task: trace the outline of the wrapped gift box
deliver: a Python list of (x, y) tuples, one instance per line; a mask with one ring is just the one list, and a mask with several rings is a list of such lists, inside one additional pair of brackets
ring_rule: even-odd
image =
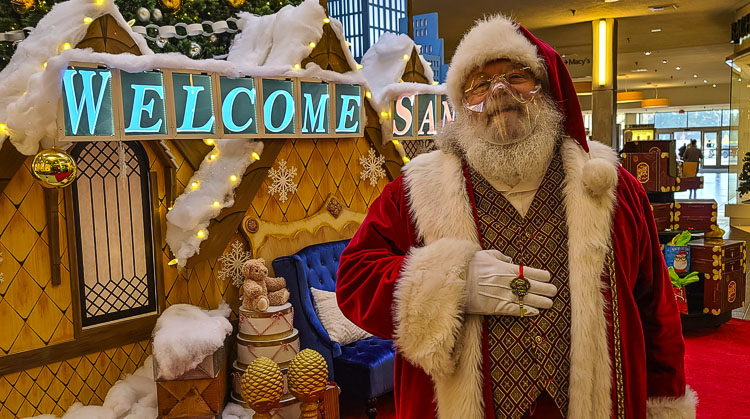
[(690, 241), (691, 251), (691, 270), (700, 272), (704, 279), (704, 313), (718, 315), (745, 305), (746, 248), (745, 241), (729, 240), (713, 241), (706, 243), (703, 239)]
[(154, 357), (154, 371), (156, 379), (159, 418), (199, 418), (204, 419), (220, 417), (224, 404), (227, 392), (226, 363), (226, 353), (224, 345), (213, 354), (208, 356), (195, 368), (174, 379), (168, 380), (160, 378), (158, 363)]

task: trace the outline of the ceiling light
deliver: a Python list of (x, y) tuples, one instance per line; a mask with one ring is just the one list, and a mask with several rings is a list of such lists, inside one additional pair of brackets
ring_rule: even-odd
[(677, 9), (678, 8), (677, 4), (673, 3), (671, 4), (662, 5), (648, 6), (648, 8), (653, 12), (658, 12), (663, 11), (669, 8)]
[(677, 71), (681, 70), (681, 67), (680, 66), (676, 66), (675, 68)]
[(617, 103), (631, 103), (641, 101), (643, 100), (643, 93), (639, 91), (628, 91), (624, 92), (617, 92)]
[(694, 73), (693, 78), (697, 78), (698, 76), (699, 75), (695, 74)]
[(634, 72), (646, 72), (649, 70), (647, 69), (641, 68), (637, 68), (631, 71)]
[(735, 64), (733, 60), (729, 59), (731, 60), (726, 60), (725, 63), (731, 67), (732, 67), (732, 69), (738, 72), (740, 72), (742, 71), (740, 67), (736, 64)]
[(669, 106), (669, 99), (667, 98), (655, 98), (653, 99), (645, 99), (641, 101), (641, 105), (644, 109), (645, 108), (664, 107)]
[(660, 28), (654, 28), (650, 30), (652, 31), (650, 32), (655, 33), (660, 32), (663, 30)]
[(605, 3), (612, 3), (617, 2), (620, 0), (604, 0)]
[(715, 88), (718, 86), (715, 84), (713, 84), (712, 87)]
[(668, 60), (664, 59), (662, 60), (662, 64), (667, 64)]
[(651, 55), (651, 51), (646, 51), (644, 53), (646, 56), (650, 56)]
[(703, 81), (704, 83), (708, 83), (708, 81), (704, 79)]

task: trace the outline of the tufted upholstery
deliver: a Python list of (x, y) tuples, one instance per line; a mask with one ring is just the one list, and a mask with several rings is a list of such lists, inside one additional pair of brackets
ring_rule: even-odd
[(294, 308), (294, 324), (299, 331), (301, 347), (314, 349), (323, 355), (329, 367), (329, 378), (336, 381), (342, 390), (342, 397), (365, 397), (369, 399), (393, 391), (393, 377), (395, 350), (391, 341), (375, 337), (362, 340), (342, 347), (337, 342), (332, 342), (315, 313), (310, 287), (327, 291), (335, 291), (336, 278), (340, 256), (349, 240), (317, 244), (306, 247), (294, 255), (277, 258), (272, 262), (275, 275), (285, 277), (290, 294), (290, 300)]

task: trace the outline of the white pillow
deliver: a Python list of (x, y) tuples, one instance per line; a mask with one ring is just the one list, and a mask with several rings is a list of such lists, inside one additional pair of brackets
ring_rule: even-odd
[(361, 329), (345, 317), (339, 308), (336, 298), (335, 292), (331, 292), (317, 289), (311, 287), (315, 309), (319, 319), (331, 340), (338, 343), (342, 346), (373, 336)]

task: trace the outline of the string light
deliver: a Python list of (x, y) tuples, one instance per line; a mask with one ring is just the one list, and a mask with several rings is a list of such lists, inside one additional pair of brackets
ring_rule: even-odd
[(234, 183), (234, 181), (235, 183), (238, 179), (236, 175), (231, 175), (230, 177), (230, 181)]
[[(96, 4), (98, 5), (102, 5), (104, 2), (104, 0), (96, 0)], [(176, 259), (175, 260), (176, 262)]]
[(213, 207), (218, 208), (220, 207), (220, 203), (218, 201), (214, 201), (213, 203)]
[(323, 19), (323, 22), (326, 24), (330, 23), (330, 19), (327, 17)]
[(408, 61), (410, 57), (408, 54), (404, 54), (403, 56), (403, 60), (406, 61)]
[(173, 259), (168, 262), (169, 267), (170, 266), (172, 266), (177, 264), (178, 263), (178, 259), (176, 258)]
[(404, 164), (405, 163), (407, 163), (411, 160), (407, 157), (403, 157)]
[(207, 145), (211, 146), (215, 145), (215, 140), (210, 138), (206, 138), (208, 139), (204, 139), (203, 142)]
[(170, 205), (167, 209), (169, 210), (167, 211), (170, 211), (174, 208), (171, 206)]
[(191, 183), (191, 186), (193, 190), (198, 189), (199, 185), (199, 182), (195, 181)]
[(197, 233), (197, 237), (202, 239), (203, 237), (204, 239), (205, 233), (203, 230), (199, 230)]
[(357, 64), (357, 69), (362, 69), (363, 67), (363, 65), (359, 64)]
[(62, 47), (63, 50), (68, 50), (72, 48), (70, 47), (72, 47), (70, 43), (67, 42), (63, 44)]
[(47, 64), (46, 60), (43, 64), (43, 68), (46, 69), (47, 68)]
[(437, 81), (433, 81), (432, 84), (435, 85), (439, 85), (439, 82)]
[(385, 119), (386, 118), (388, 117), (388, 113), (386, 111), (382, 111), (380, 114), (381, 118)]
[(94, 20), (90, 17), (85, 17), (83, 20), (83, 21), (85, 24), (89, 24)]
[(131, 20), (127, 22), (128, 26), (132, 26), (131, 27), (134, 25), (135, 21), (135, 19), (131, 19)]
[(293, 68), (296, 70), (298, 70), (302, 67), (301, 66), (298, 62), (297, 64), (295, 64)]
[(392, 140), (392, 142), (395, 146), (399, 146), (400, 144), (398, 140)]
[(316, 44), (315, 42), (311, 42), (310, 41), (309, 46), (311, 49), (314, 48), (315, 48)]
[(365, 96), (369, 99), (373, 98), (372, 97), (372, 93), (370, 91), (366, 91)]
[(7, 126), (4, 124), (0, 123), (0, 133), (7, 135), (8, 135)]
[(259, 160), (260, 158), (259, 154), (257, 152), (253, 152), (251, 155), (255, 160)]
[(209, 160), (215, 160), (216, 158), (216, 154), (213, 153), (209, 155)]

